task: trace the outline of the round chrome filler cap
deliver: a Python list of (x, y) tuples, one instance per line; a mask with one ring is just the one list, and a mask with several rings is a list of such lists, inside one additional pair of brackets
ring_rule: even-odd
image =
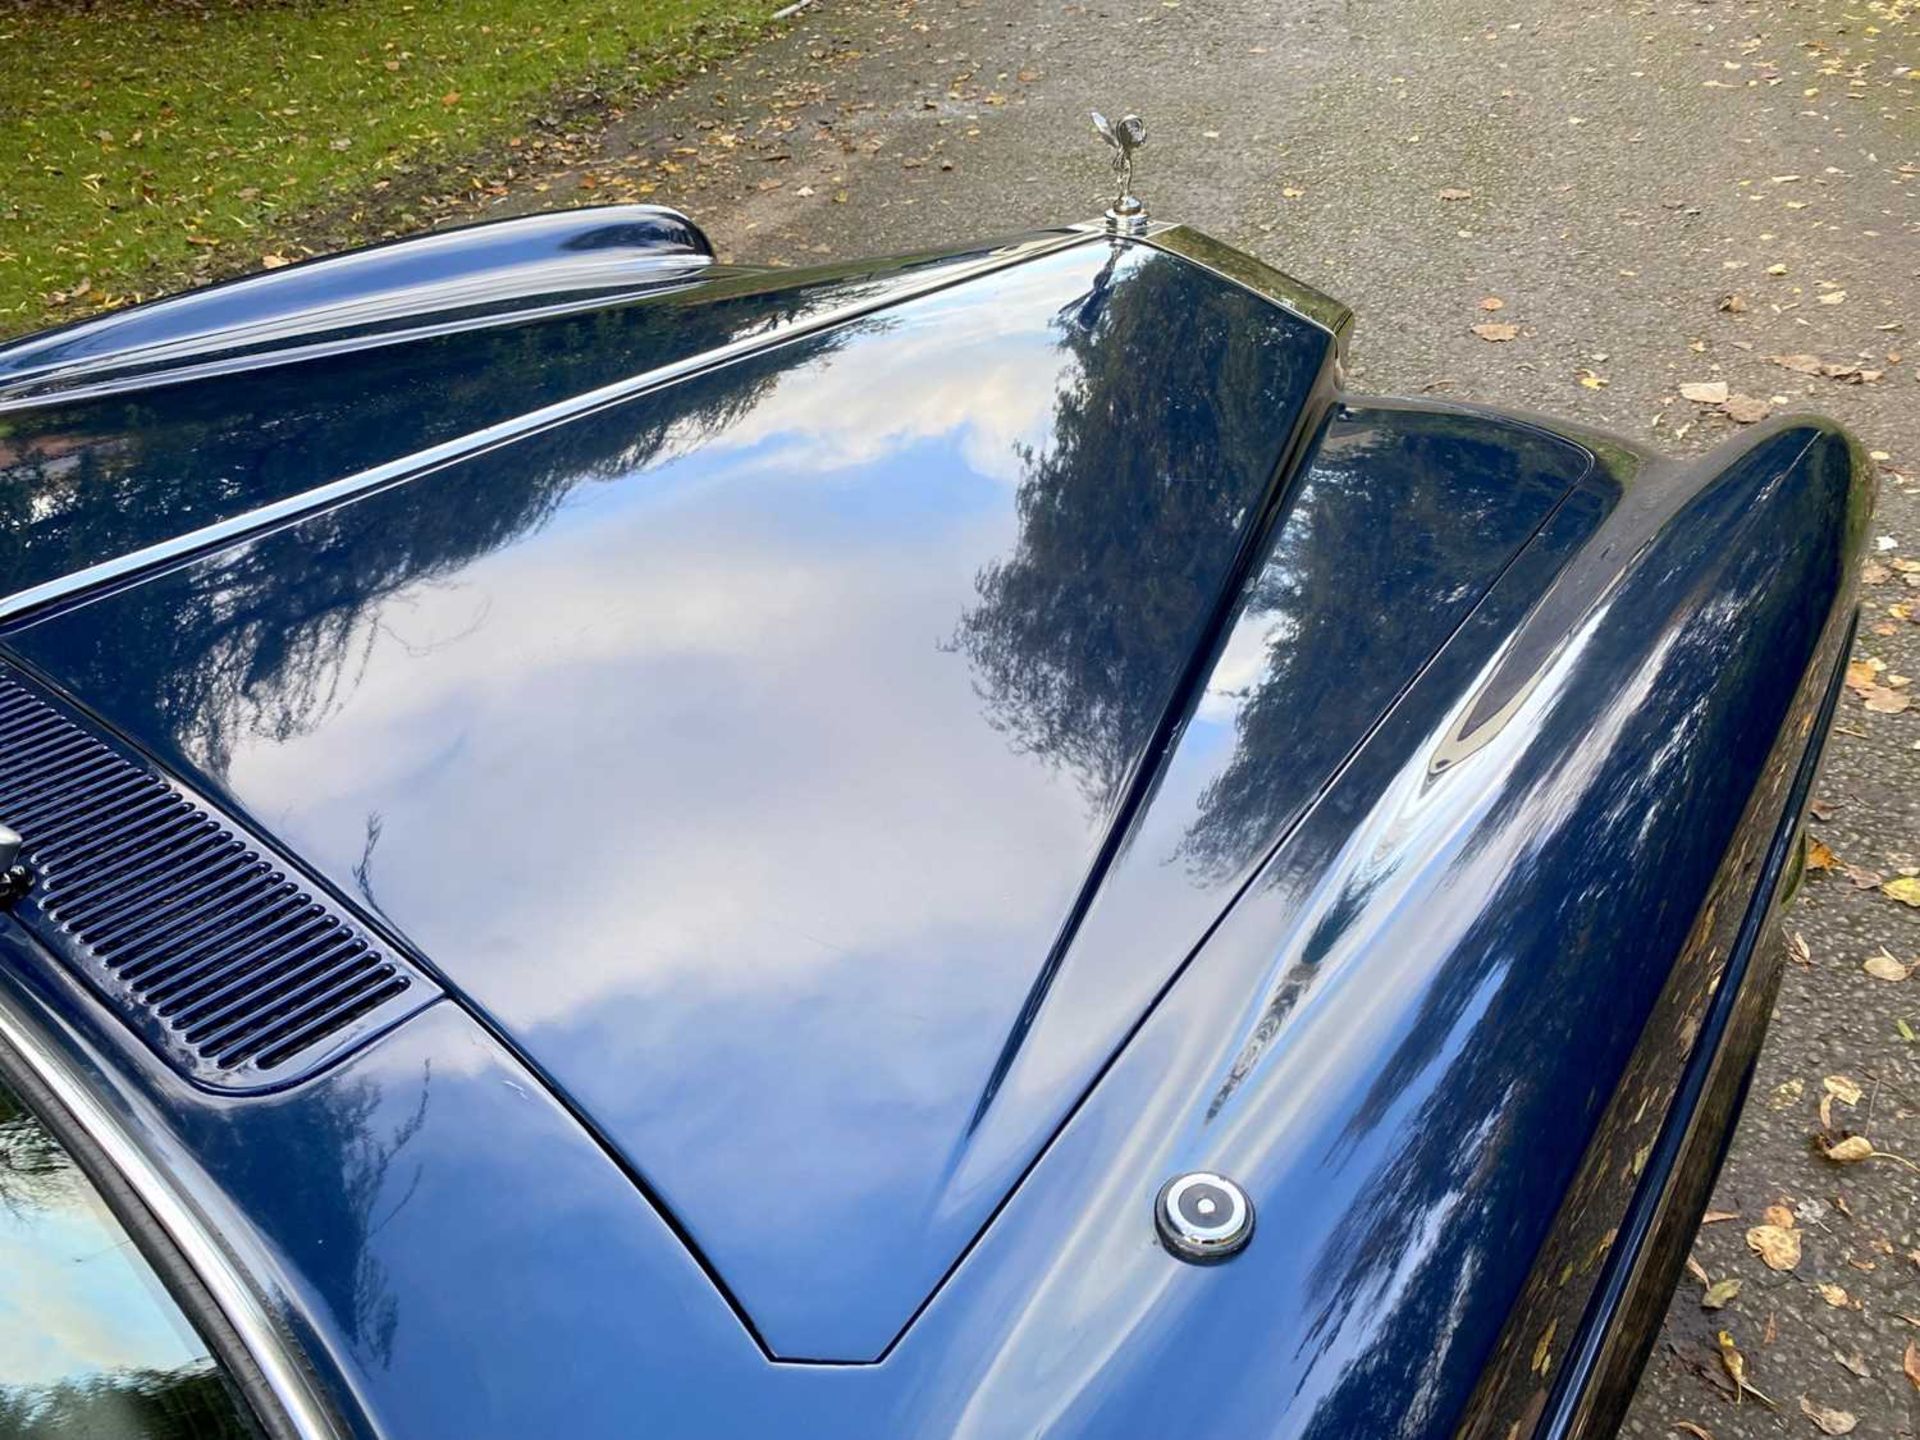
[(1162, 1242), (1179, 1258), (1200, 1262), (1224, 1259), (1242, 1250), (1252, 1235), (1254, 1220), (1253, 1206), (1243, 1190), (1233, 1181), (1212, 1172), (1190, 1172), (1171, 1179), (1158, 1193), (1155, 1210), (1156, 1225)]

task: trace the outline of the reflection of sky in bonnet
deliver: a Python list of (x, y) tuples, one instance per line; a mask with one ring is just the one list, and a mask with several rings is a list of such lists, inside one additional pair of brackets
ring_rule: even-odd
[[(1069, 1092), (1027, 1100), (985, 1172), (964, 1163), (1029, 997), (1174, 691), (1312, 371), (1293, 346), (1295, 321), (1154, 251), (1089, 243), (719, 367), (302, 523), (46, 624), (18, 642), (70, 675), (42, 646), (95, 645), (99, 663), (78, 687), (136, 733), (191, 756), (220, 791), (417, 944), (625, 1152), (781, 1354), (858, 1358), (878, 1352), (979, 1227)], [(120, 660), (131, 625), (177, 658), (130, 669)], [(1147, 345), (1168, 351), (1159, 373), (1136, 363)]]
[[(790, 1226), (769, 1227), (768, 1184), (819, 1233), (860, 1226), (872, 1196), (938, 1198), (941, 1147), (949, 1146), (1100, 836), (1077, 779), (983, 722), (971, 664), (950, 642), (984, 562), (1017, 544), (1018, 447), (1046, 443), (1058, 392), (1077, 368), (1048, 320), (1085, 282), (1084, 260), (1065, 277), (1042, 265), (1004, 279), (1002, 304), (938, 297), (868, 328), (855, 348), (780, 374), (733, 425), (670, 438), (644, 469), (572, 488), (533, 543), (503, 547), (462, 568), (452, 583), (412, 584), (369, 612), (346, 650), (358, 660), (325, 725), (271, 742), (243, 723), (227, 776), (234, 793), (338, 877), (361, 862), (373, 813), (381, 829), (365, 872), (373, 900), (570, 1083), (700, 1235), (777, 1265), (794, 1244)], [(583, 458), (619, 448), (619, 415), (579, 438)], [(594, 837), (550, 856), (517, 845), (520, 834)], [(795, 1134), (832, 1136), (833, 1163), (790, 1149)], [(884, 1226), (911, 1249), (918, 1225)]]
[[(965, 659), (942, 647), (982, 556), (1006, 550), (1015, 536), (1004, 488), (1017, 472), (1014, 443), (1043, 435), (1065, 355), (1049, 343), (993, 349), (1037, 307), (1017, 296), (1002, 307), (941, 306), (874, 337), (855, 365), (826, 361), (780, 379), (739, 425), (627, 479), (574, 489), (537, 545), (505, 548), (463, 571), (455, 585), (410, 587), (367, 621), (364, 669), (327, 726), (293, 743), (238, 745), (228, 779), (241, 796), (299, 795), (300, 814), (268, 815), (327, 853), (360, 856), (371, 798), (381, 796), (383, 834), (371, 868), (374, 898), (407, 915), (473, 908), (467, 856), (486, 862), (519, 825), (600, 836), (532, 886), (506, 887), (488, 897), (489, 930), (522, 935), (560, 927), (573, 950), (567, 964), (488, 971), (481, 997), (522, 1025), (570, 1018), (603, 1027), (595, 1002), (688, 985), (731, 1004), (751, 1004), (771, 979), (792, 986), (798, 968), (830, 969), (854, 929), (862, 946), (881, 949), (1059, 900), (1023, 855), (1079, 845), (1086, 820), (1068, 780), (1022, 787), (1013, 816), (995, 779), (1010, 768), (1045, 770), (980, 722)], [(873, 375), (929, 370), (927, 350), (966, 344), (969, 329), (991, 354), (949, 387), (875, 385)], [(409, 904), (390, 892), (402, 845), (445, 856), (437, 875), (407, 869)], [(316, 764), (334, 779), (317, 806), (305, 782)], [(535, 755), (545, 783), (533, 794), (517, 784)], [(556, 745), (552, 715), (568, 716), (566, 743)], [(653, 957), (645, 968), (630, 963), (637, 942)], [(644, 938), (626, 923), (644, 913)]]
[[(107, 1213), (68, 1164), (52, 1171), (0, 1175), (0, 1358), (0, 1387), (35, 1387), (121, 1369), (176, 1370), (204, 1359), (206, 1352), (179, 1317), (118, 1223)], [(7, 1128), (33, 1123), (16, 1118)]]

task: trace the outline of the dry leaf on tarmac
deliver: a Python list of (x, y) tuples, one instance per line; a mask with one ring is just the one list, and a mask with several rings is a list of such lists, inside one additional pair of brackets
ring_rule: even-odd
[(1519, 327), (1515, 324), (1500, 322), (1483, 322), (1470, 327), (1472, 333), (1482, 339), (1491, 343), (1510, 342), (1519, 336)]
[(1679, 392), (1682, 397), (1695, 403), (1706, 405), (1723, 405), (1729, 397), (1729, 385), (1724, 381), (1684, 383), (1679, 388)]
[(1800, 1410), (1824, 1433), (1831, 1436), (1843, 1436), (1852, 1433), (1858, 1423), (1857, 1417), (1851, 1412), (1826, 1408), (1816, 1404), (1803, 1395), (1800, 1399)]
[[(1900, 876), (1886, 882), (1880, 887), (1883, 893), (1912, 907), (1920, 908), (1920, 877)], [(1868, 708), (1873, 708), (1873, 701), (1869, 699)]]
[(1768, 1268), (1781, 1272), (1790, 1271), (1796, 1268), (1801, 1258), (1801, 1240), (1796, 1230), (1776, 1225), (1769, 1224), (1751, 1227), (1745, 1235), (1750, 1248)]
[(1864, 1092), (1846, 1076), (1826, 1076), (1823, 1083), (1825, 1092), (1821, 1097), (1819, 1111), (1822, 1127), (1830, 1130), (1835, 1128), (1832, 1113), (1832, 1107), (1836, 1100), (1850, 1106), (1858, 1104)]
[(1462, 201), (1472, 198), (1472, 193), (1470, 189), (1455, 187), (1444, 187), (1437, 192), (1437, 198), (1443, 201)]
[(1851, 1136), (1835, 1143), (1821, 1145), (1821, 1152), (1826, 1159), (1838, 1164), (1858, 1163), (1873, 1157), (1876, 1152), (1870, 1139), (1864, 1136)]
[(1671, 1428), (1674, 1432), (1684, 1434), (1691, 1437), (1695, 1440), (1715, 1440), (1713, 1434), (1695, 1422), (1681, 1420), (1672, 1422)]
[(1771, 404), (1765, 400), (1743, 395), (1732, 395), (1722, 404), (1721, 411), (1740, 424), (1752, 424), (1767, 419), (1772, 412)]
[(1489, 295), (1483, 298), (1479, 303), (1479, 307), (1482, 311), (1491, 312), (1496, 312), (1504, 308), (1505, 302), (1501, 297)]
[(1736, 1385), (1736, 1402), (1741, 1394), (1752, 1394), (1770, 1408), (1777, 1408), (1772, 1400), (1752, 1385), (1748, 1379), (1745, 1358), (1737, 1348), (1729, 1331), (1720, 1330), (1716, 1337), (1723, 1366)]
[(1870, 383), (1881, 378), (1884, 372), (1865, 368), (1856, 363), (1823, 361), (1818, 355), (1804, 353), (1763, 355), (1765, 361), (1800, 374), (1824, 377), (1854, 384)]
[(1844, 1308), (1848, 1303), (1850, 1298), (1844, 1288), (1828, 1282), (1821, 1282), (1816, 1286), (1824, 1302), (1835, 1308)]
[(1701, 1308), (1708, 1310), (1716, 1310), (1722, 1308), (1738, 1296), (1742, 1288), (1742, 1280), (1734, 1277), (1725, 1277), (1707, 1288), (1700, 1300)]
[[(1816, 1147), (1824, 1157), (1833, 1162), (1843, 1164), (1856, 1163), (1870, 1159), (1892, 1161), (1920, 1174), (1920, 1165), (1903, 1155), (1878, 1149), (1867, 1137), (1855, 1135), (1830, 1144), (1820, 1137), (1816, 1137)], [(1857, 1268), (1871, 1270), (1876, 1267), (1870, 1262), (1864, 1263), (1855, 1262)]]
[[(1875, 686), (1864, 694), (1864, 708), (1875, 713), (1896, 714), (1905, 712), (1912, 704), (1911, 695), (1885, 687)], [(1920, 887), (1916, 887), (1916, 898), (1907, 902), (1920, 906)]]
[(1920, 1347), (1911, 1340), (1907, 1343), (1903, 1359), (1903, 1372), (1916, 1389), (1920, 1389)]
[(1881, 952), (1865, 961), (1862, 967), (1865, 972), (1874, 978), (1891, 983), (1897, 983), (1905, 980), (1910, 972), (1909, 968), (1897, 960), (1883, 948)]

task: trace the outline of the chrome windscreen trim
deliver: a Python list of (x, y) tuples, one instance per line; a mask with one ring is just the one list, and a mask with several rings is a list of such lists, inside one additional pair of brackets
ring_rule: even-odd
[(139, 1199), (198, 1278), (256, 1366), (287, 1424), (301, 1440), (343, 1440), (343, 1434), (304, 1366), (288, 1345), (254, 1289), (210, 1228), (136, 1142), (123, 1123), (79, 1075), (68, 1058), (46, 1040), (12, 994), (0, 986), (0, 1041), (66, 1112)]
[(25, 613), (151, 569), (162, 567), (388, 486), (401, 483), (691, 375), (1056, 251), (1091, 242), (1096, 234), (1070, 227), (1010, 243), (975, 262), (947, 269), (881, 296), (823, 311), (590, 390), (177, 536), (0, 597), (0, 623), (15, 620)]

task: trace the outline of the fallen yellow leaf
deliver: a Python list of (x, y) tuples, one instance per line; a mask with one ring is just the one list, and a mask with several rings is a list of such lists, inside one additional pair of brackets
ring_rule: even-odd
[(1801, 1258), (1801, 1240), (1797, 1230), (1770, 1224), (1751, 1227), (1746, 1234), (1747, 1244), (1769, 1269), (1781, 1272), (1790, 1271), (1796, 1268)]
[[(1920, 908), (1920, 877), (1900, 876), (1886, 882), (1880, 887), (1883, 893), (1912, 907)], [(1868, 708), (1873, 708), (1870, 700)]]
[(1827, 1093), (1849, 1105), (1856, 1105), (1863, 1097), (1864, 1093), (1859, 1085), (1844, 1075), (1831, 1075), (1824, 1078), (1823, 1085)]
[(1734, 1277), (1725, 1277), (1707, 1288), (1702, 1297), (1700, 1302), (1702, 1309), (1713, 1310), (1720, 1309), (1739, 1295), (1742, 1287), (1742, 1281)]
[(1904, 981), (1910, 973), (1909, 967), (1901, 963), (1883, 948), (1881, 952), (1865, 961), (1862, 967), (1867, 974), (1875, 978), (1892, 983)]
[(1777, 1408), (1773, 1401), (1748, 1382), (1744, 1357), (1737, 1348), (1729, 1331), (1722, 1330), (1717, 1333), (1717, 1340), (1723, 1365), (1736, 1384), (1736, 1404), (1742, 1395), (1750, 1393), (1771, 1408)]

